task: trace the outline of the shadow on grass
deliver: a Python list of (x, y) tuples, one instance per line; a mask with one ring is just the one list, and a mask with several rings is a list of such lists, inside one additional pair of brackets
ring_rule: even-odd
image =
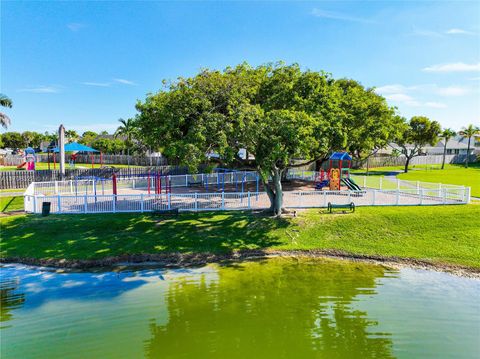
[(260, 249), (280, 244), (280, 237), (290, 224), (288, 219), (274, 219), (264, 215), (247, 212), (202, 212), (181, 214), (177, 217), (164, 217), (147, 214), (56, 215), (47, 217), (31, 216), (15, 216), (2, 220), (2, 239), (1, 248), (3, 257), (55, 258), (78, 259), (90, 259), (129, 254), (150, 253), (148, 254), (177, 252), (188, 253), (204, 252), (221, 253), (230, 253), (237, 250), (248, 249)]

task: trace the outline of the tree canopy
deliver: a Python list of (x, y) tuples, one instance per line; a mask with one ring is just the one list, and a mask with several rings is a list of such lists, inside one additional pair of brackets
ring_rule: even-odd
[[(400, 122), (383, 98), (352, 80), (335, 80), (327, 72), (303, 71), (298, 64), (286, 65), (282, 63), (262, 65), (255, 68), (245, 63), (223, 71), (203, 70), (196, 76), (166, 83), (164, 89), (155, 94), (149, 94), (145, 100), (137, 103), (138, 114), (136, 121), (141, 135), (149, 146), (162, 148), (165, 155), (189, 166), (193, 170), (208, 160), (210, 152), (218, 153), (222, 164), (240, 166), (257, 169), (261, 176), (275, 214), (279, 214), (282, 207), (282, 191), (280, 179), (287, 169), (326, 159), (331, 151), (348, 149), (360, 156), (384, 145), (395, 136), (394, 128)], [(238, 155), (241, 148), (254, 156), (254, 160), (243, 159)]]

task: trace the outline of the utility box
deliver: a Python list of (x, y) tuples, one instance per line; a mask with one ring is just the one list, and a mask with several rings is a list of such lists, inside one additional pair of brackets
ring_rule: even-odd
[(43, 202), (42, 205), (42, 216), (48, 216), (50, 213), (51, 206), (51, 202)]

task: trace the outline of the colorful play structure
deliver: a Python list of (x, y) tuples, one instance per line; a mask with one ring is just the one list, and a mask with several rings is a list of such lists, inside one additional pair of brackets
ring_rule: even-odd
[(329, 167), (327, 172), (322, 168), (315, 180), (315, 190), (322, 190), (327, 187), (330, 190), (341, 190), (342, 184), (344, 184), (349, 190), (356, 191), (361, 191), (361, 189), (350, 177), (350, 171), (352, 159), (350, 155), (346, 152), (334, 152), (329, 158)]
[(24, 150), (24, 162), (17, 166), (17, 169), (25, 168), (25, 169), (30, 171), (35, 170), (35, 166), (36, 160), (35, 151), (33, 148), (29, 147)]
[[(85, 145), (76, 142), (72, 142), (64, 145), (65, 153), (70, 153), (70, 157), (69, 164), (71, 168), (75, 168), (77, 155), (79, 152), (86, 153), (90, 154), (91, 158), (91, 163), (93, 169), (94, 167), (94, 159), (93, 155), (96, 153), (100, 153), (100, 163), (102, 166), (102, 153), (95, 149)], [(55, 154), (60, 152), (59, 146), (52, 149), (53, 155), (53, 169), (56, 169), (56, 158)], [(50, 156), (48, 156), (48, 167), (50, 170)]]

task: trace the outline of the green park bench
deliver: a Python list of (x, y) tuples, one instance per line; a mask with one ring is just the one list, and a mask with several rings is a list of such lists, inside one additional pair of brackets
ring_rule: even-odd
[(329, 201), (327, 208), (329, 212), (329, 213), (333, 213), (334, 210), (342, 210), (345, 214), (347, 210), (348, 210), (353, 213), (355, 210), (355, 204), (352, 202), (348, 204), (333, 204), (330, 202)]

